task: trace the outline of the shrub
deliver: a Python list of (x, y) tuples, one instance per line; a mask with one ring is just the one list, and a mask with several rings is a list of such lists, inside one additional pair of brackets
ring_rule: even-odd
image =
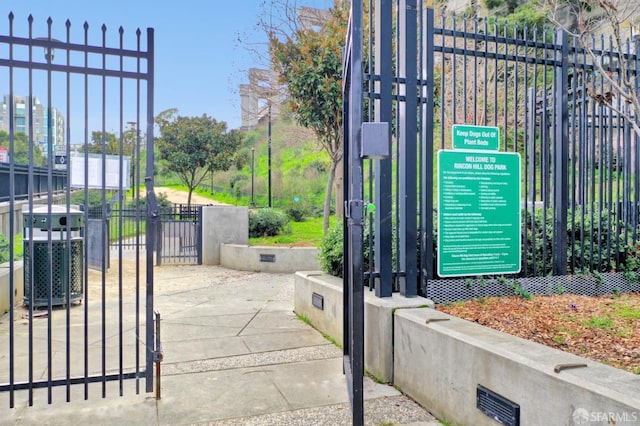
[(289, 219), (295, 222), (301, 222), (305, 220), (309, 213), (307, 209), (299, 203), (295, 203), (286, 209), (285, 212)]
[(284, 231), (288, 223), (287, 215), (269, 208), (263, 209), (251, 210), (249, 216), (249, 237), (253, 238), (267, 236), (274, 236)]
[(339, 277), (343, 277), (343, 227), (341, 221), (333, 225), (324, 237), (320, 245), (319, 256), (320, 263), (323, 271), (331, 275)]
[(9, 261), (9, 243), (5, 236), (2, 234), (0, 234), (0, 264), (4, 263), (8, 261)]
[[(2, 234), (0, 234), (0, 264), (4, 263), (9, 261), (9, 240)], [(22, 259), (23, 255), (23, 249), (22, 234), (16, 234), (14, 237), (14, 260)]]
[(229, 179), (229, 185), (232, 190), (234, 189), (237, 183), (242, 182), (249, 180), (249, 176), (242, 174), (236, 174)]

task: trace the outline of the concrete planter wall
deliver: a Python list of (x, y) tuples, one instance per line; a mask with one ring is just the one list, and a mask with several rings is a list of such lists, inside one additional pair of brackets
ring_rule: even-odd
[(249, 271), (275, 273), (292, 273), (302, 270), (316, 270), (320, 268), (318, 257), (318, 249), (314, 247), (289, 247), (267, 246), (249, 246), (245, 244), (220, 244), (220, 265), (231, 269)]
[(23, 303), (23, 297), (24, 299), (23, 288), (24, 279), (23, 274), (23, 261), (17, 261), (13, 263), (13, 283), (10, 282), (10, 263), (5, 263), (0, 266), (0, 317), (10, 308), (10, 297), (11, 291), (13, 291), (14, 297), (14, 306)]
[[(399, 309), (413, 308), (424, 306), (433, 306), (432, 302), (422, 297), (406, 298), (396, 294), (389, 298), (379, 298), (374, 296), (373, 292), (365, 292), (365, 305), (364, 309), (365, 329), (365, 365), (369, 373), (384, 382), (391, 383), (393, 379), (393, 331), (394, 313)], [(339, 344), (343, 345), (343, 286), (342, 279), (328, 275), (318, 271), (310, 272), (297, 272), (295, 276), (294, 310), (297, 314), (308, 318), (315, 328), (335, 339)], [(322, 300), (322, 309), (318, 308), (318, 300)], [(315, 296), (316, 305), (312, 302)]]
[[(534, 425), (615, 424), (640, 424), (640, 376), (484, 327), (428, 308), (412, 309), (409, 304), (434, 306), (427, 300), (405, 299), (399, 297), (380, 299), (367, 292), (365, 299), (365, 366), (370, 373), (397, 386), (439, 418), (456, 425), (498, 425), (495, 421), (476, 408), (476, 393), (479, 384), (520, 406), (520, 425)], [(338, 341), (342, 342), (342, 280), (319, 272), (297, 272), (295, 282), (295, 312), (309, 319), (315, 327)], [(322, 297), (323, 309), (318, 308), (311, 302), (315, 294)], [(578, 364), (586, 367), (566, 368)]]
[[(533, 425), (614, 424), (605, 419), (604, 413), (619, 424), (640, 424), (640, 378), (636, 375), (568, 353), (504, 333), (430, 309), (416, 310), (401, 310), (396, 313), (394, 335), (394, 383), (438, 417), (454, 424), (472, 425), (495, 425), (496, 422), (476, 408), (476, 389), (480, 385), (520, 405), (520, 425)], [(583, 363), (587, 367), (565, 368)], [(583, 420), (588, 412), (589, 420)]]

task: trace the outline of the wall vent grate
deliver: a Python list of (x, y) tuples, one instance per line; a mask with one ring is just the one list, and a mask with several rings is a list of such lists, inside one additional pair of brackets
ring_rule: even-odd
[(520, 407), (519, 405), (492, 391), (478, 384), (477, 391), (477, 408), (491, 418), (504, 425), (513, 426), (519, 426), (520, 422)]

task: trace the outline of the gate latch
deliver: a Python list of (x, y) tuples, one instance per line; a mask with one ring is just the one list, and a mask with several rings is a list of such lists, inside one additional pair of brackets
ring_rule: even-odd
[(159, 209), (157, 201), (153, 187), (152, 179), (148, 177), (145, 179), (147, 194), (146, 200), (147, 208), (147, 217), (153, 220), (157, 219), (159, 216)]
[(161, 317), (159, 312), (155, 310), (155, 345), (153, 353), (153, 362), (159, 363), (163, 361), (163, 355), (161, 343), (160, 330), (160, 325)]
[(163, 360), (163, 355), (161, 343), (160, 332), (160, 327), (161, 319), (159, 311), (155, 311), (155, 344), (153, 354), (153, 361), (156, 365), (156, 399), (159, 400), (161, 399), (161, 369), (160, 365)]
[(364, 218), (363, 210), (364, 202), (361, 200), (350, 200), (345, 203), (346, 205), (345, 211), (348, 219), (350, 220), (352, 224), (361, 225), (363, 224), (363, 216)]

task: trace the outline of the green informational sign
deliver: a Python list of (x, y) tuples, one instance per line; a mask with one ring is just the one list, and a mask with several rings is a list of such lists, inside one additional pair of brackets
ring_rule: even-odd
[(452, 130), (452, 145), (454, 149), (479, 150), (484, 150), (499, 151), (499, 127), (493, 127), (469, 125), (453, 125)]
[(438, 253), (437, 274), (442, 277), (518, 273), (521, 267), (520, 164), (520, 156), (516, 153), (502, 153), (471, 151), (438, 151)]

